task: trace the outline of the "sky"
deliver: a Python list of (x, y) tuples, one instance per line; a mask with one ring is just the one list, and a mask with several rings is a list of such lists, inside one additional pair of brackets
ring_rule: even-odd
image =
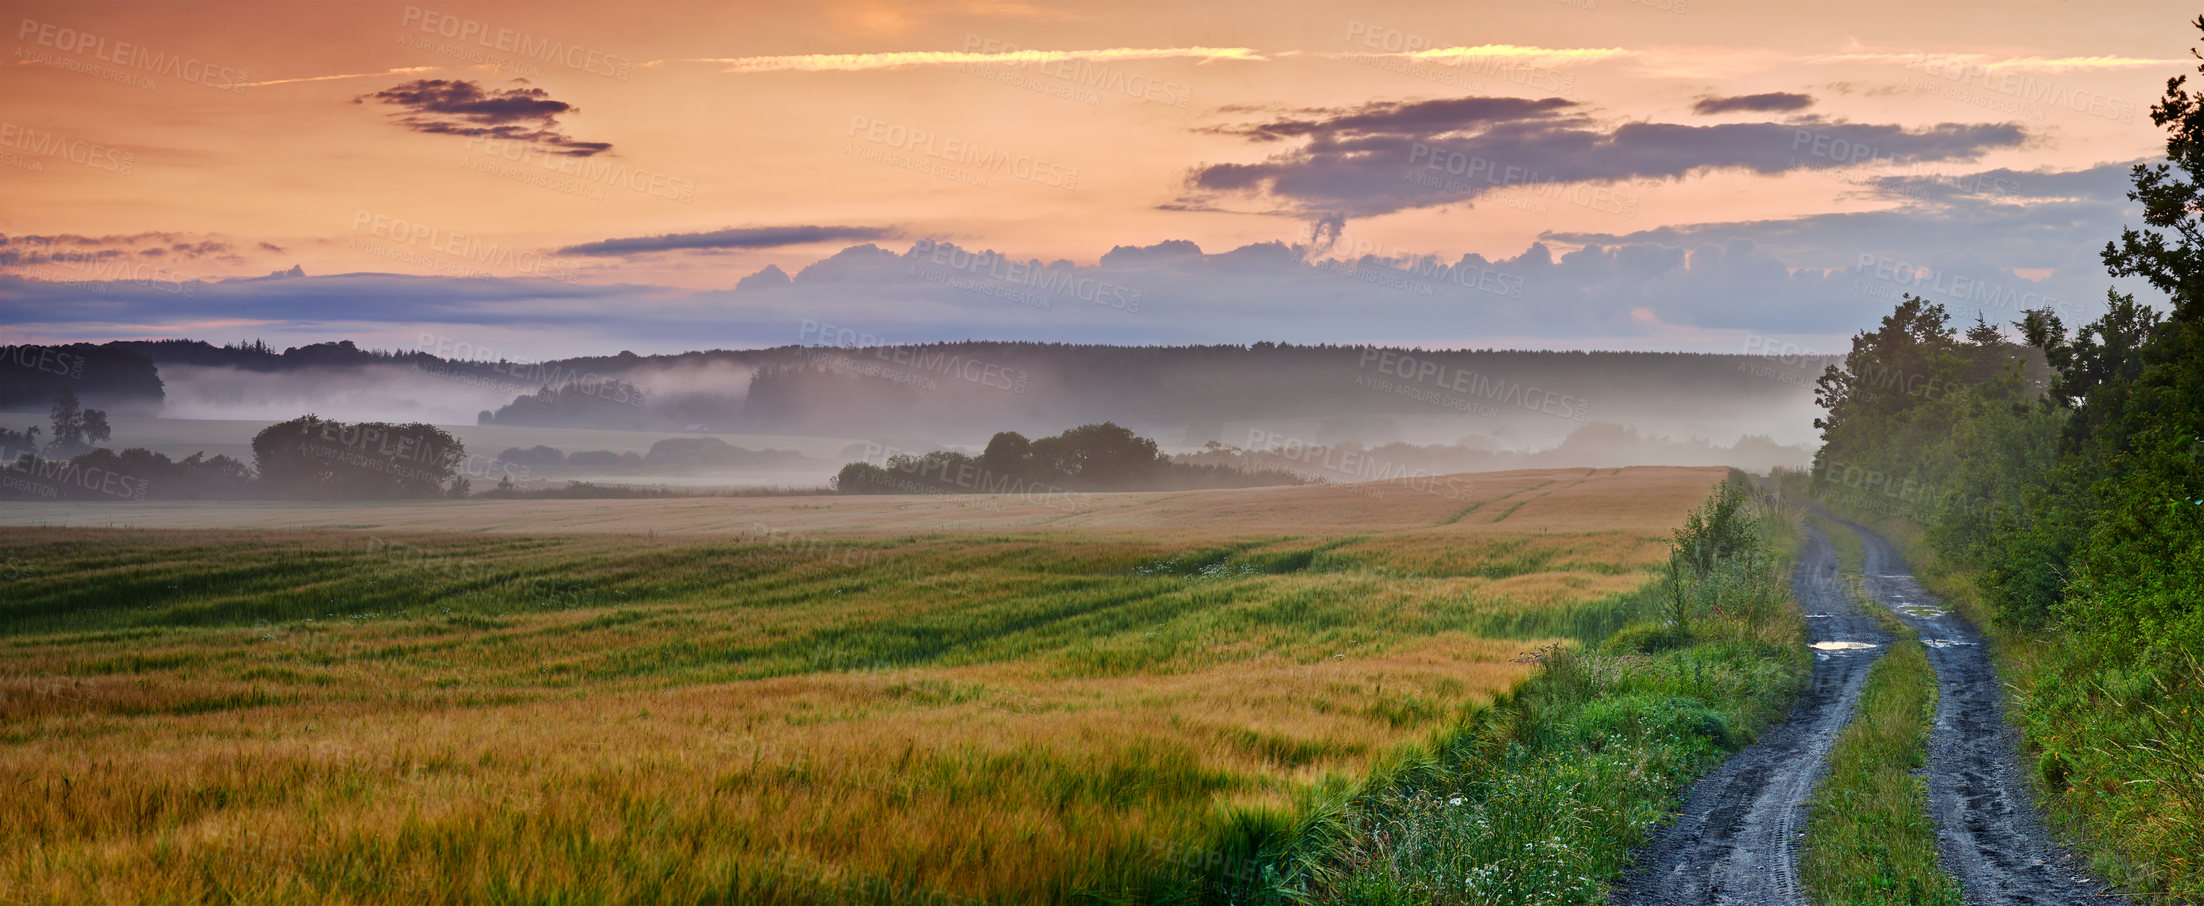
[(1138, 344), (1370, 342), (1420, 346), (1834, 353), (1910, 292), (1943, 303), (1962, 324), (2049, 307), (2071, 324), (2095, 318), (2110, 287), (2097, 252), (2138, 216), (2124, 196), (2130, 167), (2164, 151), (2148, 113), (2170, 77), (2194, 71), (2195, 11), (2159, 2), (1770, 3), (1763, 0), (1513, 0), (1507, 3), (1075, 2), (542, 3), (208, 2), (0, 2), (8, 56), (0, 71), (0, 343), (178, 337), (291, 345), (332, 340), (483, 358), (976, 339)]

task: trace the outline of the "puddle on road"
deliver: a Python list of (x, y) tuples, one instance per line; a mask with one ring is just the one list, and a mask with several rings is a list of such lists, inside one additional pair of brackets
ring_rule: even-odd
[(1878, 644), (1852, 641), (1823, 641), (1810, 644), (1812, 648), (1821, 651), (1845, 651), (1878, 648)]
[(1974, 645), (1974, 642), (1948, 639), (1922, 639), (1921, 644), (1933, 648), (1943, 648)]
[(1803, 615), (1807, 619), (1819, 619), (1834, 618), (1836, 614), (1820, 613), (1812, 613)]
[(1900, 602), (1892, 605), (1892, 609), (1909, 616), (1921, 619), (1931, 619), (1943, 616), (1946, 612), (1942, 609), (1929, 605)]

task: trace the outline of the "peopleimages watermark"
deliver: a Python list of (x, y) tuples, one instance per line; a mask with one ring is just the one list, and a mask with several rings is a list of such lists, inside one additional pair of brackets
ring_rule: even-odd
[(1794, 166), (1804, 163), (1796, 156), (1801, 154), (1828, 161), (1831, 165), (1845, 167), (1863, 164), (1886, 171), (1880, 175), (1904, 179), (1931, 180), (1959, 191), (1981, 194), (1993, 192), (2012, 194), (2020, 190), (2019, 182), (1994, 173), (1964, 173), (1949, 165), (1914, 159), (1886, 152), (1878, 147), (1823, 130), (1796, 128), (1791, 148)]
[(70, 271), (79, 279), (71, 281), (51, 281), (53, 288), (105, 295), (117, 286), (137, 286), (175, 296), (198, 296), (200, 279), (157, 264), (149, 264), (141, 257), (106, 248), (97, 252), (72, 252), (58, 250), (54, 242), (34, 236), (16, 240), (23, 248), (17, 263), (18, 267), (52, 267)]
[[(1931, 161), (1903, 160), (1877, 154), (1868, 159), (1868, 172), (1863, 174), (1849, 166), (1802, 166), (1805, 162), (1793, 157), (1791, 167), (1853, 187), (1867, 187), (1877, 195), (1923, 201), (1954, 195), (1971, 196), (2019, 196), (2024, 186), (2018, 178), (2009, 178), (2009, 171), (1979, 171)], [(1837, 149), (1833, 142), (1826, 149), (1833, 152)]]
[(15, 49), (14, 56), (19, 61), (43, 64), (77, 74), (130, 86), (149, 91), (158, 90), (158, 82), (149, 76), (89, 63), (82, 60), (19, 44)]
[[(518, 387), (528, 389), (548, 388), (600, 398), (622, 405), (643, 406), (649, 393), (644, 388), (594, 372), (584, 372), (550, 363), (510, 361), (490, 348), (438, 334), (423, 332), (418, 335), (415, 350), (446, 361), (446, 366), (422, 368), (426, 371), (454, 380), (501, 388)], [(470, 369), (449, 367), (458, 362), (472, 363), (490, 370), (489, 376)]]
[[(1141, 289), (1078, 273), (1076, 269), (1046, 267), (1031, 261), (1022, 262), (992, 251), (975, 252), (930, 239), (919, 239), (914, 244), (911, 254), (934, 266), (958, 272), (980, 275), (1006, 285), (1022, 287), (1126, 312), (1139, 312), (1143, 297)], [(911, 276), (921, 276), (915, 263), (906, 273)]]
[[(505, 69), (499, 60), (464, 46), (471, 42), (474, 48), (506, 54), (532, 63), (561, 66), (576, 71), (623, 81), (628, 79), (634, 66), (632, 58), (610, 54), (509, 28), (494, 28), (483, 21), (408, 5), (401, 14), (401, 28), (413, 28), (423, 35), (455, 41), (460, 44), (442, 44), (433, 48), (455, 58)], [(424, 39), (416, 38), (410, 46), (425, 48)]]
[(1812, 475), (1819, 495), (1842, 496), (1852, 503), (1922, 521), (1929, 517), (1955, 511), (1977, 518), (1987, 518), (2000, 509), (2011, 510), (2012, 506), (1981, 495), (1970, 496), (1965, 492), (1948, 486), (1942, 487), (1868, 467), (1837, 461), (1817, 462)]
[(1826, 366), (1831, 356), (1789, 341), (1779, 341), (1756, 334), (1750, 334), (1745, 338), (1743, 354), (1746, 358), (1738, 364), (1738, 370), (1751, 376), (1796, 387), (1815, 387), (1823, 371), (1815, 366)]
[(1258, 857), (1235, 858), (1227, 856), (1220, 850), (1169, 838), (1151, 837), (1147, 840), (1149, 857), (1159, 863), (1212, 880), (1221, 881), (1233, 889), (1252, 888), (1264, 878), (1264, 861)]
[[(1098, 105), (1102, 94), (1119, 95), (1185, 109), (1191, 104), (1192, 87), (1175, 82), (1157, 79), (1085, 59), (1044, 60), (960, 63), (956, 68), (960, 73), (1090, 105)], [(1015, 45), (967, 32), (962, 49), (964, 53), (1015, 54), (1021, 49)]]
[(132, 71), (171, 78), (235, 93), (242, 92), (249, 77), (244, 71), (214, 64), (195, 58), (151, 49), (142, 44), (110, 40), (102, 35), (25, 17), (19, 24), (18, 39), (59, 53), (124, 67), (120, 70), (107, 70), (94, 66), (74, 68), (48, 54), (18, 44), (17, 58), (57, 65), (97, 77), (154, 90), (158, 86), (150, 81), (138, 82)]
[[(1364, 348), (1358, 366), (1357, 385), (1489, 417), (1497, 417), (1500, 407), (1518, 408), (1584, 423), (1589, 417), (1589, 400), (1501, 378), (1497, 379), (1448, 364), (1431, 357), (1418, 357), (1394, 350)], [(1446, 393), (1465, 395), (1449, 397)]]
[(1285, 470), (1304, 478), (1358, 483), (1379, 482), (1400, 484), (1419, 492), (1445, 495), (1448, 499), (1459, 499), (1465, 492), (1459, 479), (1408, 466), (1372, 455), (1367, 450), (1343, 445), (1313, 443), (1298, 437), (1251, 427), (1243, 452), (1266, 467), (1277, 467), (1277, 463), (1289, 463)]
[(1594, 211), (1630, 218), (1638, 216), (1639, 196), (1581, 180), (1570, 180), (1527, 167), (1417, 141), (1411, 147), (1405, 180), (1446, 194), (1471, 195), (1491, 189), (1520, 189), (1542, 199), (1558, 200)]
[(769, 549), (800, 554), (805, 558), (850, 568), (874, 566), (886, 558), (886, 552), (876, 547), (858, 545), (848, 541), (817, 537), (799, 531), (772, 527), (763, 523), (753, 522), (751, 531), (745, 535), (745, 540), (755, 536), (759, 545)]
[(986, 362), (944, 349), (889, 342), (874, 334), (805, 318), (801, 323), (798, 335), (798, 345), (808, 344), (844, 353), (862, 351), (879, 361), (916, 370), (911, 372), (900, 372), (877, 364), (842, 360), (840, 366), (830, 360), (829, 369), (912, 384), (928, 390), (939, 389), (930, 376), (945, 376), (983, 387), (1026, 393), (1031, 376), (1029, 371)]
[[(845, 155), (983, 187), (993, 176), (1008, 175), (1021, 180), (1068, 191), (1075, 189), (1081, 170), (1033, 156), (870, 117), (855, 115), (846, 134)], [(873, 147), (860, 147), (860, 141)]]
[(440, 485), (447, 471), (456, 477), (479, 478), (497, 477), (525, 481), (531, 476), (530, 467), (510, 463), (485, 455), (465, 453), (462, 446), (443, 447), (409, 433), (391, 436), (371, 424), (323, 422), (302, 425), (297, 450), (308, 457), (412, 481)]
[(592, 605), (595, 599), (594, 591), (570, 579), (550, 576), (515, 573), (508, 567), (418, 546), (395, 542), (372, 536), (367, 540), (366, 553), (392, 567), (394, 574), (439, 577), (466, 588), (466, 594), (494, 593), (534, 602), (539, 607), (572, 608)]
[(0, 360), (24, 369), (80, 380), (84, 374), (86, 358), (51, 346), (34, 346), (30, 344), (0, 344)]
[(95, 466), (80, 466), (72, 460), (47, 458), (30, 449), (17, 450), (0, 446), (0, 487), (51, 500), (58, 500), (62, 492), (86, 491), (125, 500), (142, 501), (147, 498), (150, 483), (141, 477)]
[(874, 480), (874, 484), (886, 484), (901, 492), (923, 494), (944, 494), (962, 491), (996, 496), (1067, 512), (1080, 512), (1070, 489), (1013, 475), (1001, 474), (968, 461), (953, 464), (945, 459), (929, 457), (920, 451), (904, 450), (875, 442), (866, 442), (862, 459), (890, 473), (885, 481)]
[(913, 264), (906, 271), (906, 276), (954, 289), (1048, 311), (1053, 307), (1051, 298), (1043, 294), (1023, 289), (988, 276), (974, 276), (928, 265)]
[(1948, 89), (1931, 91), (1943, 96), (1993, 108), (2001, 99), (1966, 93), (1971, 87), (2020, 106), (2015, 111), (2041, 120), (2043, 108), (2065, 109), (2101, 118), (2125, 122), (2136, 120), (2140, 107), (2136, 102), (2074, 87), (2064, 81), (2040, 78), (2033, 74), (1990, 65), (1974, 55), (1912, 52), (1904, 68), (1921, 72), (1926, 78), (1915, 87)]
[[(476, 133), (467, 135), (465, 148), (476, 153), (482, 160), (462, 159), (462, 166), (552, 190), (601, 200), (605, 197), (600, 187), (611, 186), (639, 194), (689, 204), (694, 202), (698, 184), (693, 180), (630, 165), (623, 161), (595, 156), (582, 156), (558, 153), (535, 143), (516, 139), (495, 138)], [(575, 182), (559, 182), (554, 176), (572, 177)]]
[(1325, 252), (1338, 255), (1314, 262), (1312, 266), (1324, 272), (1425, 296), (1434, 296), (1438, 285), (1449, 284), (1514, 299), (1523, 299), (1525, 282), (1523, 277), (1481, 265), (1458, 262), (1448, 263), (1436, 256), (1419, 254), (1364, 238), (1343, 236), (1330, 243)]
[(111, 284), (135, 285), (172, 295), (195, 297), (200, 284), (197, 278), (146, 262), (135, 255), (93, 254), (58, 251), (54, 242), (35, 237), (27, 237), (17, 241), (24, 247), (18, 266), (54, 267), (71, 271), (90, 280), (81, 280), (73, 285), (65, 283), (60, 287), (105, 293)]
[(11, 121), (0, 121), (0, 147), (11, 148), (36, 157), (61, 160), (96, 170), (129, 176), (135, 167), (135, 153), (121, 148), (28, 127)]
[[(572, 284), (580, 278), (573, 264), (535, 250), (485, 241), (477, 237), (364, 209), (356, 209), (350, 226), (355, 238), (348, 241), (346, 248), (437, 267), (435, 260), (394, 253), (421, 250), (437, 253), (455, 262), (513, 270), (528, 275)], [(397, 247), (378, 252), (373, 244), (357, 241), (363, 235), (395, 243)]]
[(2018, 313), (2034, 310), (2050, 310), (2069, 320), (2074, 320), (2078, 309), (2074, 304), (2027, 288), (2020, 288), (1922, 265), (1871, 252), (1861, 252), (1852, 270), (1855, 278), (1849, 287), (1854, 291), (1879, 298), (1896, 299), (1909, 294), (1934, 294), (1948, 300), (1967, 302)]
[[(1751, 334), (1745, 338), (1743, 349), (1746, 360), (1739, 364), (1739, 370), (1754, 376), (1794, 386), (1816, 387), (1827, 366), (1841, 362), (1844, 357), (1823, 353), (1795, 343)], [(1926, 400), (1960, 395), (1971, 389), (1971, 385), (1925, 372), (1893, 368), (1880, 362), (1866, 364), (1864, 373), (1853, 375), (1854, 386), (1896, 391), (1905, 395)], [(1804, 371), (1815, 365), (1824, 365), (1824, 370)]]
[(1463, 74), (1486, 76), (1542, 92), (1567, 96), (1573, 92), (1575, 76), (1535, 66), (1508, 63), (1504, 57), (1493, 55), (1458, 58), (1463, 62), (1439, 64), (1423, 67), (1413, 65), (1416, 53), (1438, 49), (1437, 42), (1402, 30), (1351, 19), (1347, 22), (1345, 40), (1351, 46), (1358, 46), (1371, 52), (1350, 52), (1347, 56), (1350, 61), (1382, 70), (1470, 90), (1482, 90), (1483, 82), (1462, 79)]

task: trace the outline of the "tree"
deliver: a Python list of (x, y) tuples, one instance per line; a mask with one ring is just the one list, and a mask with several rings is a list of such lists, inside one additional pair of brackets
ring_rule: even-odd
[(73, 390), (65, 388), (57, 392), (49, 412), (54, 437), (48, 448), (51, 455), (63, 458), (76, 456), (109, 439), (111, 434), (105, 411), (81, 408), (79, 398)]
[(96, 445), (110, 440), (111, 432), (104, 410), (86, 409), (82, 411), (81, 426), (84, 440), (89, 444)]
[[(2028, 311), (2020, 325), (2028, 343), (2042, 351), (2053, 372), (2047, 392), (2047, 403), (2068, 408), (2081, 408), (2099, 388), (2120, 386), (2139, 378), (2144, 365), (2140, 351), (2161, 324), (2161, 313), (2135, 302), (2133, 295), (2107, 291), (2108, 313), (2082, 328), (2072, 340), (2067, 339), (2065, 325), (2048, 309)], [(2088, 438), (2088, 420), (2076, 419), (2070, 426), (2070, 439), (2078, 443)]]
[[(2132, 168), (2132, 189), (2126, 197), (2142, 204), (2145, 229), (2124, 228), (2119, 241), (2109, 242), (2101, 254), (2114, 276), (2141, 276), (2173, 300), (2175, 321), (2197, 321), (2204, 296), (2204, 228), (2200, 228), (2199, 212), (2204, 210), (2204, 98), (2185, 91), (2186, 75), (2170, 78), (2163, 99), (2151, 109), (2152, 124), (2170, 129), (2165, 146), (2166, 162), (2153, 165), (2137, 164)], [(2204, 31), (2204, 15), (2193, 24)]]
[(2185, 91), (2186, 76), (2176, 76), (2152, 112), (2153, 123), (2168, 130), (2165, 164), (2134, 166), (2129, 199), (2143, 205), (2143, 228), (2127, 228), (2101, 254), (2112, 275), (2141, 277), (2169, 297), (2170, 318), (2135, 303), (2131, 296), (2111, 295), (2112, 311), (2068, 341), (2062, 324), (2047, 312), (2030, 312), (2023, 329), (2056, 370), (2048, 403), (2073, 410), (2056, 466), (2002, 538), (2004, 555), (1987, 564), (1984, 583), (2003, 613), (2027, 623), (2056, 618), (2068, 626), (2127, 638), (2116, 646), (2128, 650), (2204, 644), (2204, 616), (2192, 589), (2204, 586), (2204, 452), (2204, 281), (2204, 100)]
[(1919, 397), (1918, 389), (1924, 381), (1940, 374), (1956, 344), (1944, 307), (1909, 294), (1875, 331), (1857, 334), (1842, 366), (1829, 365), (1816, 384), (1816, 400), (1829, 414), (1814, 422), (1826, 441), (1841, 433), (1845, 420), (1890, 415), (1909, 407)]
[(1006, 476), (1024, 476), (1030, 471), (1032, 444), (1024, 435), (1014, 431), (1004, 431), (993, 435), (981, 456), (981, 464), (990, 474)]
[(83, 445), (84, 430), (78, 397), (73, 390), (61, 389), (55, 396), (49, 412), (53, 438), (49, 448), (59, 456), (73, 456)]
[(252, 441), (256, 467), (267, 490), (280, 496), (345, 499), (423, 497), (438, 497), (465, 457), (464, 444), (441, 429), (424, 423), (398, 424), (375, 422), (347, 424), (310, 415), (264, 428)]
[(1130, 485), (1153, 477), (1164, 469), (1168, 462), (1161, 454), (1156, 443), (1112, 422), (1081, 426), (1031, 443), (1031, 458), (1035, 470), (1085, 487), (1097, 489)]
[(0, 468), (10, 468), (25, 455), (35, 456), (40, 447), (38, 437), (42, 429), (34, 425), (20, 433), (0, 426), (0, 461)]

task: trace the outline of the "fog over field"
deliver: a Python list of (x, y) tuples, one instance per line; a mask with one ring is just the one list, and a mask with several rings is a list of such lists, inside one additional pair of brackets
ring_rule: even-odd
[[(99, 354), (149, 369), (160, 386), (121, 403), (159, 419), (114, 418), (117, 442), (179, 457), (202, 451), (247, 460), (251, 436), (266, 425), (306, 412), (339, 421), (435, 423), (524, 481), (642, 482), (684, 486), (822, 484), (846, 461), (944, 449), (976, 451), (1000, 430), (1044, 434), (1094, 420), (1122, 423), (1180, 456), (1215, 455), (1212, 444), (1283, 455), (1285, 464), (1334, 482), (1389, 477), (1386, 465), (1359, 470), (1348, 451), (1387, 450), (1367, 460), (1429, 475), (1488, 468), (1646, 464), (1804, 467), (1809, 457), (1814, 381), (1825, 356), (1471, 351), (1277, 346), (1130, 349), (977, 343), (882, 347), (824, 345), (522, 363), (446, 359), (415, 350), (372, 351), (346, 343), (283, 351), (164, 343), (102, 346)], [(624, 470), (502, 456), (514, 447), (644, 454), (660, 439), (710, 436), (745, 450), (789, 453), (769, 463)], [(13, 420), (18, 431), (39, 421), (26, 414)]]

